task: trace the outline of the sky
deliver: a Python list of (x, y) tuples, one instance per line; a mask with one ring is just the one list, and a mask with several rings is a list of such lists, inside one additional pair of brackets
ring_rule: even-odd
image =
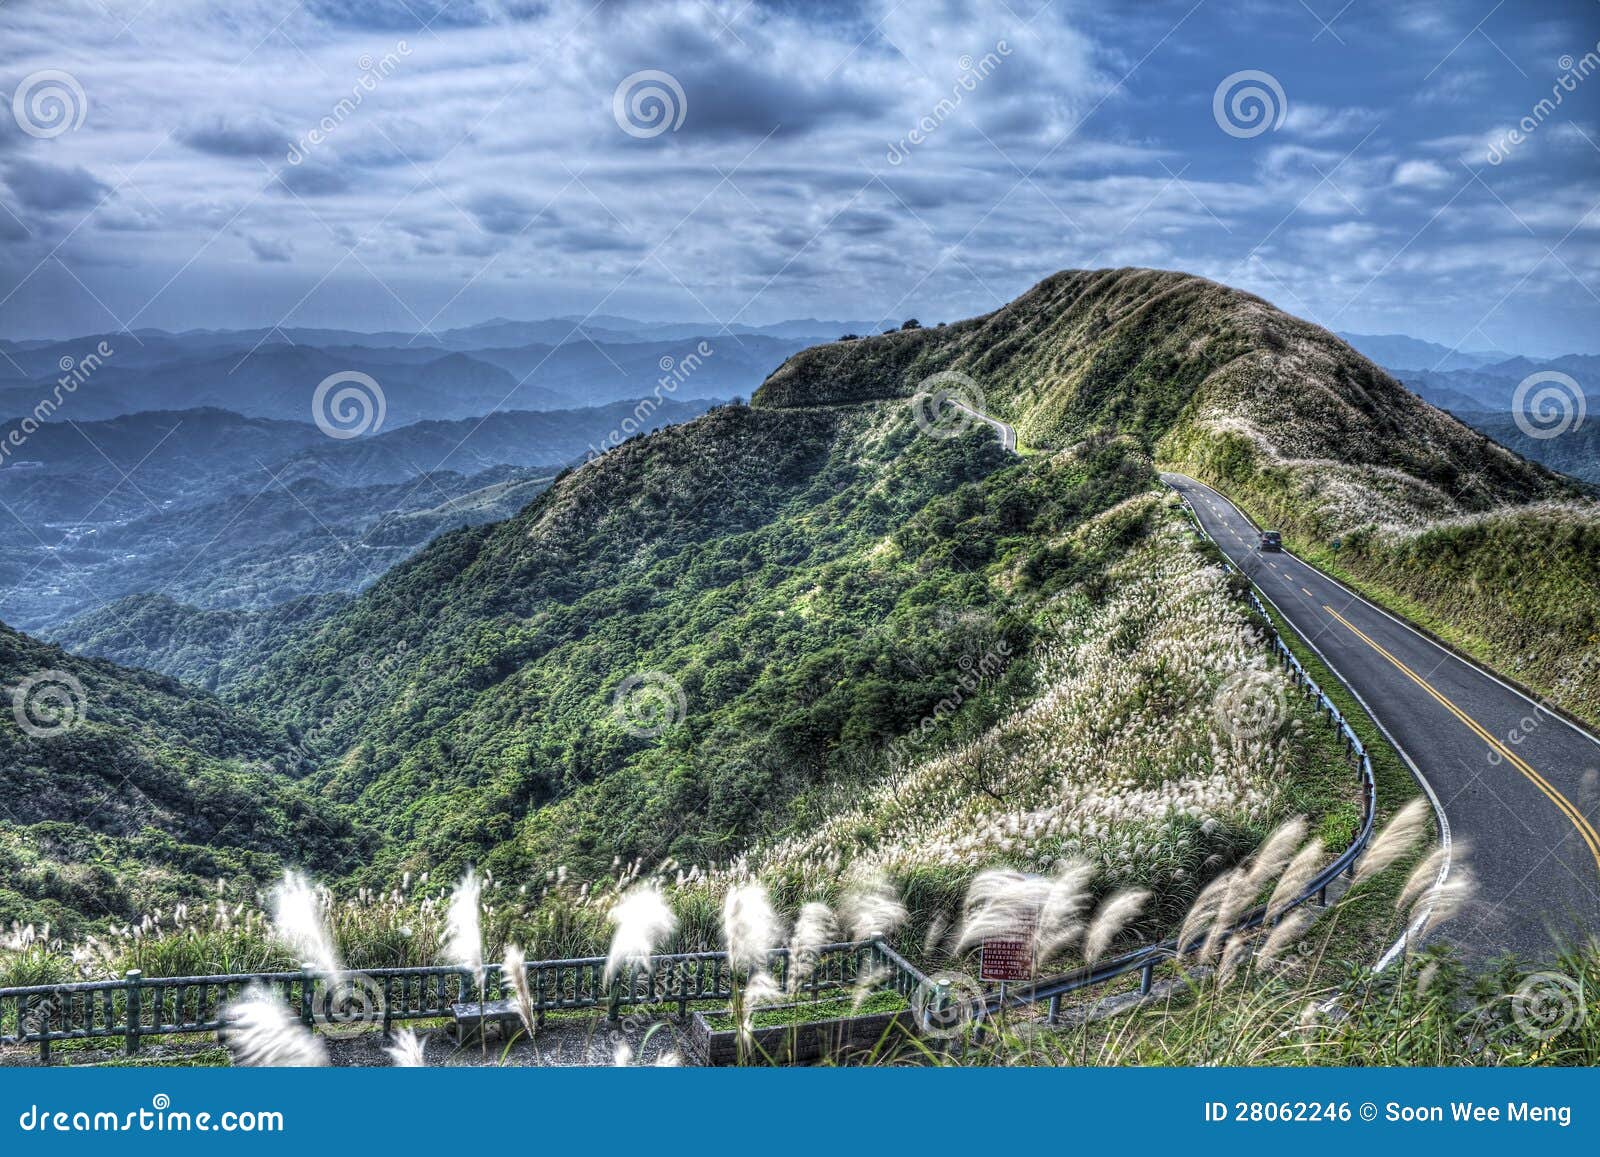
[(1594, 0), (1426, 3), (1329, 0), (1088, 4), (1059, 0), (887, 0), (865, 4), (700, 0), (634, 3), (503, 0), (0, 0), (0, 337), (33, 338), (129, 329), (320, 326), (429, 332), (495, 317), (620, 315), (732, 325), (800, 318), (953, 320), (994, 309), (1055, 270), (1136, 265), (1188, 270), (1250, 291), (1332, 330), (1415, 335), (1452, 347), (1549, 355), (1600, 350), (1600, 7)]

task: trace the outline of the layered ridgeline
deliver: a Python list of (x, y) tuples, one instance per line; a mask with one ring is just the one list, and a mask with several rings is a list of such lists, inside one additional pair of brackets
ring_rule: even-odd
[(1567, 480), (1526, 461), (1423, 401), (1327, 331), (1286, 315), (1257, 298), (1193, 276), (1147, 269), (1059, 273), (993, 314), (939, 328), (900, 332), (810, 349), (793, 357), (764, 384), (755, 404), (774, 406), (830, 404), (915, 395), (935, 373), (960, 374), (934, 383), (957, 392), (976, 391), (989, 411), (1015, 424), (1024, 445), (1049, 449), (1109, 431), (1138, 438), (1159, 461), (1219, 486), (1263, 523), (1281, 527), (1292, 547), (1591, 721), (1600, 720), (1600, 509)]
[[(604, 942), (603, 904), (570, 921), (538, 899), (548, 880), (595, 886), (659, 871), (684, 913), (725, 881), (758, 872), (789, 911), (867, 868), (889, 874), (926, 926), (980, 868), (1001, 865), (1038, 872), (1069, 856), (1088, 862), (1097, 892), (1132, 886), (1154, 893), (1129, 934), (1153, 934), (1284, 815), (1304, 814), (1327, 850), (1347, 843), (1360, 811), (1338, 744), (1268, 667), (1266, 646), (1215, 560), (1187, 536), (1176, 500), (1157, 483), (1153, 455), (1218, 481), (1308, 542), (1341, 526), (1346, 564), (1401, 549), (1406, 517), (1469, 516), (1501, 504), (1562, 501), (1563, 484), (1425, 406), (1333, 338), (1218, 285), (1166, 273), (1063, 274), (986, 319), (821, 346), (787, 360), (753, 400), (632, 441), (563, 476), (510, 520), (448, 532), (355, 597), (272, 620), (215, 621), (156, 653), (214, 671), (222, 701), (256, 719), (299, 763), (299, 788), (352, 820), (369, 843), (342, 882), (388, 888), (408, 872), (447, 879), (472, 861), (530, 897), (502, 906), (529, 950), (590, 951)], [(1029, 454), (1008, 455), (987, 426), (937, 421), (910, 399), (941, 370), (981, 383), (986, 409), (1017, 423)], [(1337, 519), (1390, 510), (1397, 527), (1354, 536)], [(141, 629), (182, 620), (166, 602), (139, 608)], [(1372, 504), (1358, 511), (1333, 501), (1346, 492)], [(177, 736), (156, 716), (139, 733)], [(1513, 521), (1551, 509), (1519, 506)]]
[(1354, 781), (1332, 738), (1269, 670), (1262, 635), (1212, 559), (1194, 543), (1136, 439), (1098, 437), (1047, 457), (1015, 458), (984, 427), (931, 429), (902, 401), (721, 408), (696, 421), (635, 440), (564, 477), (513, 520), (448, 534), (334, 614), (304, 627), (226, 693), (264, 718), (277, 718), (317, 764), (316, 789), (350, 807), (385, 843), (351, 881), (381, 888), (407, 873), (451, 877), (470, 861), (537, 894), (553, 873), (598, 902), (570, 924), (530, 901), (522, 943), (590, 952), (604, 943), (602, 889), (620, 874), (662, 872), (685, 912), (729, 881), (758, 871), (787, 907), (838, 893), (845, 878), (868, 869), (888, 873), (926, 927), (940, 909), (954, 921), (965, 884), (986, 866), (1048, 870), (1065, 856), (1089, 862), (1097, 891), (1137, 885), (1155, 893), (1130, 935), (1166, 928), (1209, 877), (1241, 857), (1284, 814), (1306, 814), (1329, 849), (1346, 845), (1359, 818)]

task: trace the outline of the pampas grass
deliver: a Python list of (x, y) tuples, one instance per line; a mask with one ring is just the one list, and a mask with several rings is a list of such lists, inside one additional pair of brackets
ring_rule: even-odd
[(337, 977), (342, 970), (326, 925), (321, 899), (306, 877), (298, 872), (286, 871), (282, 880), (274, 889), (271, 898), (272, 927), (276, 938), (299, 955), (300, 961), (313, 964), (331, 978)]
[(246, 988), (241, 998), (224, 1007), (222, 1015), (223, 1028), (221, 1035), (232, 1056), (234, 1065), (248, 1067), (317, 1067), (329, 1065), (329, 1059), (324, 1044), (292, 1016), (288, 1008), (266, 987), (253, 984)]
[(1406, 804), (1372, 840), (1367, 849), (1357, 862), (1352, 888), (1360, 885), (1388, 868), (1411, 852), (1426, 835), (1429, 823), (1427, 802), (1419, 797)]
[(816, 966), (819, 949), (832, 941), (837, 933), (837, 920), (833, 911), (824, 903), (814, 901), (804, 904), (795, 923), (789, 946), (786, 986), (789, 993), (795, 993), (812, 975)]
[(482, 988), (485, 977), (482, 942), (480, 904), (482, 883), (470, 867), (463, 877), (453, 888), (447, 912), (447, 936), (444, 953), (449, 962), (472, 973), (478, 986)]
[(648, 967), (650, 959), (658, 949), (677, 929), (678, 919), (666, 902), (660, 889), (650, 885), (639, 885), (627, 892), (611, 909), (607, 917), (615, 927), (611, 942), (604, 975), (607, 985), (625, 967)]
[(502, 980), (511, 986), (517, 1010), (527, 1032), (531, 1035), (535, 1030), (536, 1018), (528, 976), (525, 953), (516, 944), (507, 944), (501, 971)]
[(425, 1059), (423, 1042), (412, 1029), (403, 1029), (396, 1033), (390, 1046), (385, 1049), (394, 1067), (425, 1067), (427, 1063)]
[(1123, 890), (1113, 895), (1104, 902), (1091, 922), (1085, 935), (1083, 955), (1091, 965), (1101, 958), (1114, 940), (1138, 914), (1150, 895), (1147, 890)]

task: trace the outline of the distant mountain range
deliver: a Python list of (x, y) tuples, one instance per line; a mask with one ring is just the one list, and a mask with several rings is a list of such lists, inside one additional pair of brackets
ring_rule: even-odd
[[(1496, 352), (1455, 352), (1437, 344), (1403, 336), (1340, 334), (1352, 346), (1387, 369), (1412, 391), (1519, 453), (1592, 484), (1600, 485), (1600, 355), (1571, 354), (1544, 360)], [(1518, 387), (1533, 374), (1558, 372), (1570, 378), (1577, 388), (1556, 382), (1550, 410), (1543, 418), (1532, 412), (1536, 390), (1524, 395), (1522, 422), (1518, 423), (1515, 403)]]

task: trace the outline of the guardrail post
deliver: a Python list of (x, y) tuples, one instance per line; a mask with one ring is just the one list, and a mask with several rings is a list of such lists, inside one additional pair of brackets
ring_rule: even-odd
[(1051, 997), (1049, 1001), (1046, 1024), (1050, 1026), (1054, 1026), (1058, 1020), (1060, 1009), (1060, 996), (1056, 995)]
[(142, 997), (141, 993), (142, 971), (136, 969), (125, 972), (125, 980), (127, 995), (127, 1029), (124, 1039), (126, 1053), (131, 1055), (137, 1052), (140, 1046), (140, 1026), (142, 1018)]
[(1140, 974), (1140, 983), (1139, 992), (1141, 996), (1149, 995), (1152, 987), (1154, 963), (1148, 963), (1142, 967)]
[[(615, 1024), (620, 1020), (620, 1010), (623, 994), (623, 978), (619, 975), (612, 979), (608, 996), (607, 1022)], [(630, 965), (627, 978), (628, 991), (632, 991), (635, 979), (634, 967)]]
[(314, 965), (308, 962), (302, 962), (301, 967), (302, 977), (301, 1000), (301, 1018), (308, 1029), (314, 1026)]

